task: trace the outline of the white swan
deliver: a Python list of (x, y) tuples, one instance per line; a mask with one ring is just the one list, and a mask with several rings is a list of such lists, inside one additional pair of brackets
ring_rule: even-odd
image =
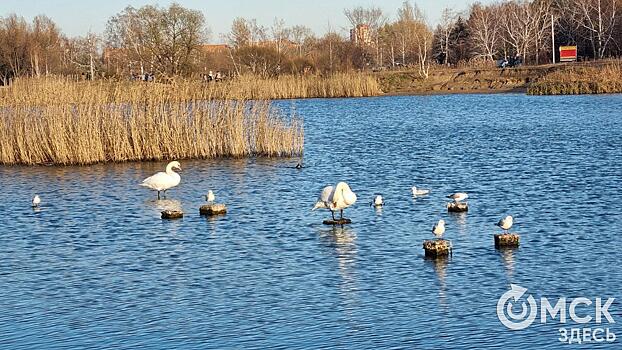
[(32, 200), (32, 207), (35, 208), (39, 207), (41, 200), (39, 196), (37, 195), (35, 195)]
[(411, 189), (412, 191), (412, 195), (415, 197), (420, 196), (427, 195), (431, 192), (430, 191), (429, 189), (420, 189), (415, 186), (414, 185)]
[(216, 201), (215, 196), (212, 190), (208, 190), (208, 192), (206, 196), (205, 195), (206, 200), (208, 203), (212, 203)]
[(312, 211), (318, 209), (324, 208), (328, 209), (329, 207), (328, 203), (330, 202), (332, 194), (333, 194), (334, 188), (333, 186), (327, 186), (325, 187), (324, 187), (317, 200), (312, 210)]
[(163, 191), (165, 196), (167, 190), (176, 186), (180, 183), (181, 180), (180, 175), (173, 171), (175, 169), (181, 172), (181, 164), (177, 161), (171, 161), (167, 166), (165, 172), (159, 172), (143, 180), (140, 186), (146, 187), (151, 189), (157, 191), (158, 195), (158, 201), (160, 198), (160, 192)]
[(453, 199), (455, 203), (458, 203), (468, 198), (468, 194), (467, 193), (459, 192), (447, 196), (447, 198)]
[(371, 202), (371, 206), (378, 207), (376, 208), (384, 206), (384, 200), (382, 196), (382, 195), (377, 194), (379, 195), (376, 195), (372, 203)]
[(433, 227), (432, 231), (434, 235), (438, 238), (442, 238), (442, 237), (445, 232), (445, 221), (441, 219)]
[(507, 234), (510, 229), (513, 225), (513, 217), (509, 215), (499, 221), (496, 225), (497, 226), (504, 230), (506, 234)]
[(343, 210), (356, 202), (357, 198), (356, 194), (352, 191), (346, 182), (340, 182), (335, 186), (326, 186), (322, 191), (312, 210), (323, 208), (329, 209), (334, 220), (335, 220), (334, 213), (335, 211), (339, 210), (341, 215), (340, 218), (343, 219)]

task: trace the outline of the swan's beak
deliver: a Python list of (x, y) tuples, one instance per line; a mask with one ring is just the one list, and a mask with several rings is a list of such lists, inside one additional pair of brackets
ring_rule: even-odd
[(181, 167), (176, 167), (175, 169), (180, 172), (182, 171)]

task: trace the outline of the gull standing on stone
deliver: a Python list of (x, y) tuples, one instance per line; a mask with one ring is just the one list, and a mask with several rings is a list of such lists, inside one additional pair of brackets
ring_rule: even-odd
[(207, 196), (206, 194), (205, 196), (206, 200), (208, 203), (212, 203), (216, 201), (215, 196), (212, 190), (208, 190)]
[(499, 221), (496, 225), (505, 231), (503, 232), (507, 234), (513, 225), (513, 217), (509, 215), (504, 218), (500, 220)]
[(454, 201), (454, 203), (459, 203), (467, 199), (468, 198), (468, 194), (467, 193), (459, 192), (447, 196), (447, 198), (453, 199)]
[(433, 226), (432, 231), (435, 236), (439, 239), (442, 238), (442, 237), (445, 232), (445, 221), (442, 219), (441, 219)]

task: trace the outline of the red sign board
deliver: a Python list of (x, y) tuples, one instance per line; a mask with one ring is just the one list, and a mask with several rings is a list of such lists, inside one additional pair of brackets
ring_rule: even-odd
[(561, 46), (559, 47), (560, 55), (560, 61), (563, 62), (567, 62), (576, 61), (577, 59), (577, 46)]

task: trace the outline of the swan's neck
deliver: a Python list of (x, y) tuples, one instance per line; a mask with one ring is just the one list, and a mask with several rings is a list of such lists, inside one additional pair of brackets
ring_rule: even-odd
[(166, 173), (170, 175), (175, 174), (177, 174), (173, 171), (173, 167), (172, 165), (168, 165), (166, 169)]

